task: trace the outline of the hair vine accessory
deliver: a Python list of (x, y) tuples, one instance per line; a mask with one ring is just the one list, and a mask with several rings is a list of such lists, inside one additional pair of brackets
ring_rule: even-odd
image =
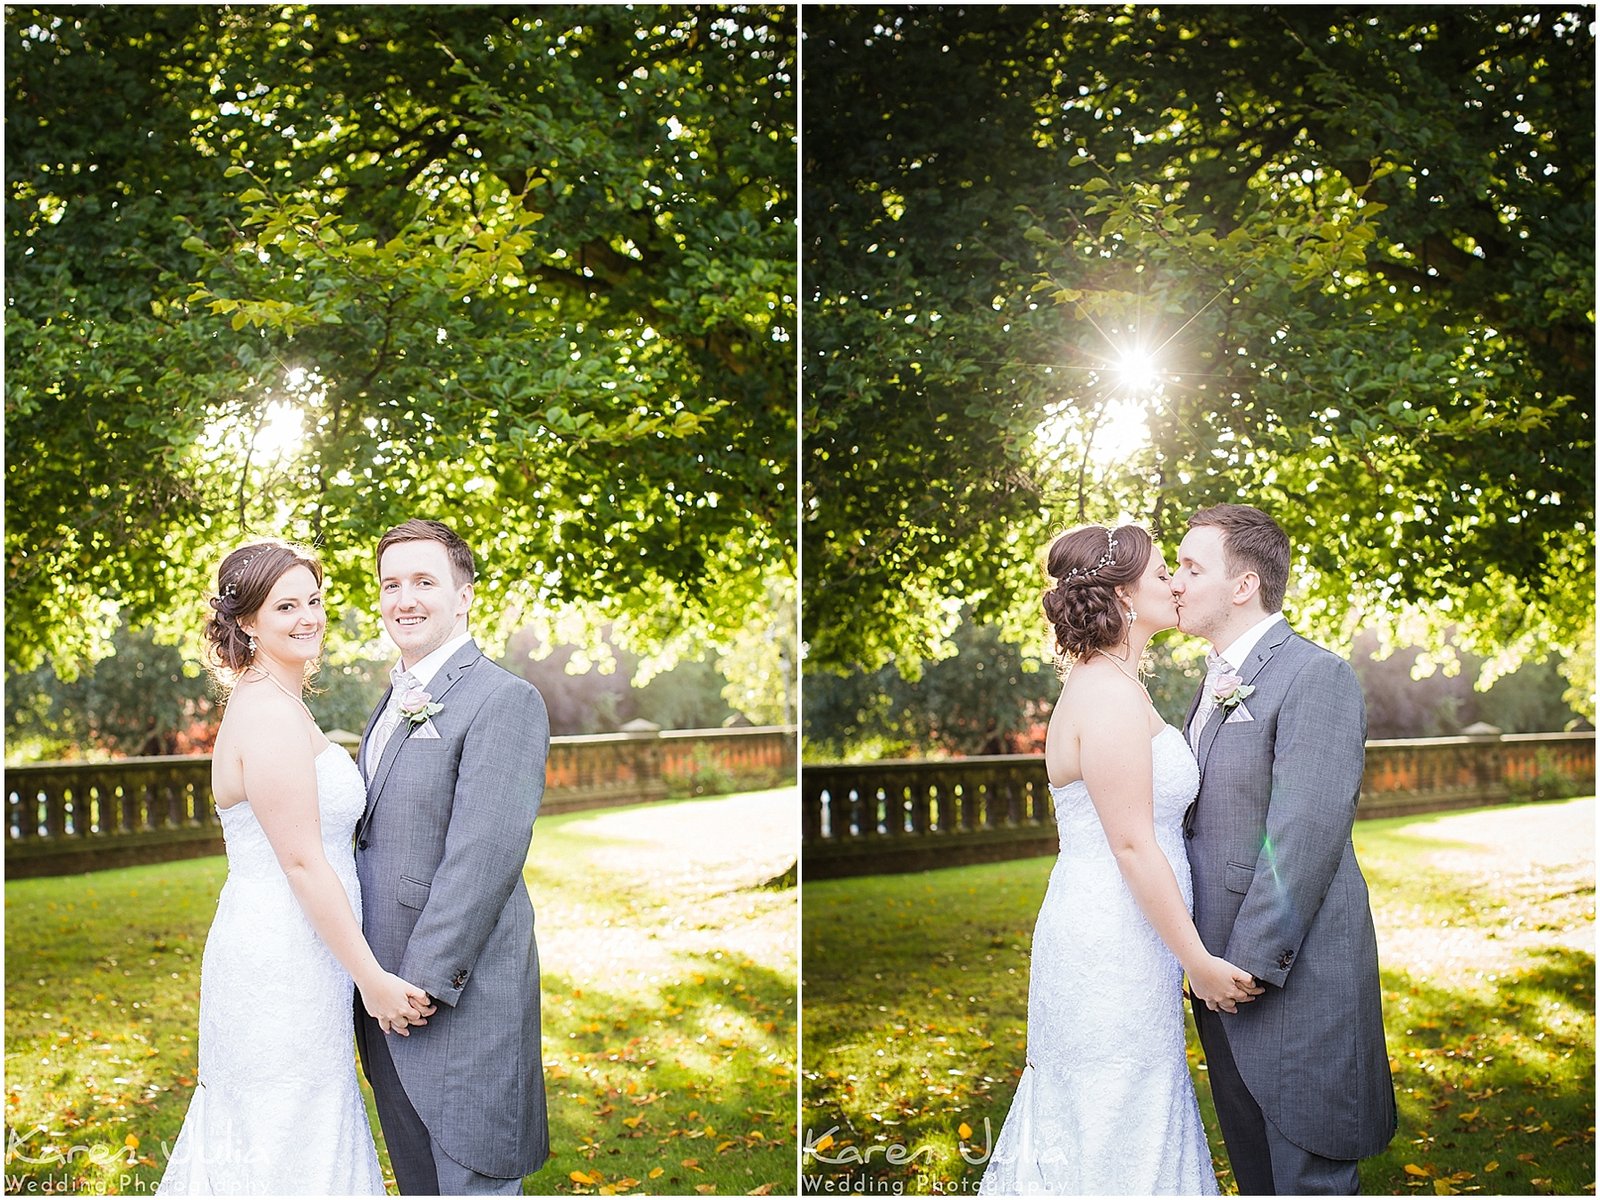
[(1108, 546), (1106, 551), (1091, 568), (1074, 568), (1070, 570), (1062, 577), (1064, 581), (1080, 577), (1085, 578), (1091, 578), (1097, 576), (1099, 572), (1112, 562), (1115, 555), (1117, 544), (1114, 534), (1108, 529)]
[(232, 599), (237, 595), (239, 583), (242, 579), (245, 569), (253, 559), (253, 555), (242, 560), (237, 569), (233, 574), (231, 580), (222, 588), (221, 597)]

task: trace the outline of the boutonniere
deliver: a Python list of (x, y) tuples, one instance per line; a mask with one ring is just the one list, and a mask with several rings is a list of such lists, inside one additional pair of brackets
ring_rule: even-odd
[(401, 695), (398, 704), (398, 711), (409, 723), (413, 729), (424, 723), (430, 718), (443, 710), (443, 704), (431, 702), (431, 694), (419, 688), (413, 688)]
[(1213, 689), (1212, 698), (1216, 706), (1225, 714), (1229, 714), (1256, 690), (1253, 686), (1245, 686), (1240, 676), (1230, 674), (1219, 677)]

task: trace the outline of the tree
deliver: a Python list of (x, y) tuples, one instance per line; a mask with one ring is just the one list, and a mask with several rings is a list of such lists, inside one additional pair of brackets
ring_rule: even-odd
[[(914, 678), (908, 678), (893, 665), (845, 676), (819, 672), (807, 679), (803, 721), (807, 762), (938, 755), (976, 755), (1042, 752), (1050, 713), (1063, 684), (1054, 664), (1037, 652), (1049, 635), (1040, 622), (1030, 645), (1020, 648), (1001, 637), (996, 627), (967, 619), (958, 624), (952, 636), (956, 654), (924, 665)], [(1142, 665), (1144, 682), (1159, 715), (1180, 728), (1204, 672), (1203, 657), (1189, 640), (1169, 635), (1153, 639)]]
[(1588, 10), (1540, 8), (834, 8), (806, 18), (804, 551), (808, 586), (804, 632), (813, 669), (842, 670), (937, 657), (962, 605), (1022, 638), (1039, 579), (1037, 554), (1053, 532), (1084, 521), (1144, 520), (1171, 552), (1192, 509), (1223, 500), (1256, 502), (1281, 519), (1296, 549), (1293, 613), (1300, 627), (1347, 645), (1356, 627), (1418, 630), (1437, 643), (1448, 624), (1498, 672), (1591, 638), (1593, 513), (1593, 35)]
[(373, 613), (372, 545), (387, 525), (419, 513), (448, 519), (480, 552), (479, 614), (501, 614), (491, 642), (531, 612), (581, 604), (595, 622), (621, 616), (636, 644), (710, 637), (742, 626), (773, 571), (793, 574), (794, 11), (786, 8), (347, 6), (7, 9), (7, 659), (14, 671), (52, 659), (63, 672), (103, 654), (115, 619), (191, 638), (214, 564), (228, 546), (260, 533), (285, 533), (320, 545), (339, 602)]
[(85, 752), (122, 756), (175, 754), (209, 749), (220, 713), (211, 679), (173, 647), (156, 643), (147, 632), (118, 629), (111, 635), (114, 653), (69, 681), (62, 681), (46, 666), (24, 674), (8, 674), (5, 685), (7, 758), (18, 761), (84, 757)]

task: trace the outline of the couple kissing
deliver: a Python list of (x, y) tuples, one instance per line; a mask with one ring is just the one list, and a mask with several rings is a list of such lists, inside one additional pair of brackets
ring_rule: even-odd
[[(1356, 1194), (1359, 1159), (1381, 1152), (1396, 1130), (1396, 1108), (1383, 1028), (1376, 940), (1366, 886), (1350, 840), (1364, 767), (1365, 711), (1359, 683), (1347, 662), (1293, 633), (1281, 612), (1290, 566), (1290, 541), (1271, 516), (1251, 506), (1224, 504), (1193, 514), (1172, 574), (1144, 528), (1089, 526), (1061, 536), (1050, 547), (1044, 608), (1064, 667), (1062, 692), (1049, 721), (1045, 760), (1062, 843), (1032, 940), (1026, 1066), (979, 1190), (993, 1194), (1217, 1194), (1219, 1189), (1185, 1056), (1182, 979), (1186, 978), (1229, 1162), (1241, 1194)], [(1136, 668), (1152, 635), (1173, 628), (1210, 642), (1206, 676), (1180, 730), (1158, 716)]]

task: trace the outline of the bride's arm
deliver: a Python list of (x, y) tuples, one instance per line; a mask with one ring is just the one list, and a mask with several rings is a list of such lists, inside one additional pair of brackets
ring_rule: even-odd
[(253, 730), (241, 755), (244, 791), (306, 918), (357, 985), (368, 1012), (386, 1028), (405, 1034), (405, 1024), (425, 1024), (425, 1014), (431, 1012), (424, 992), (381, 968), (366, 940), (340, 880), (325, 856), (322, 842), (315, 766), (303, 718), (287, 698), (263, 691), (246, 701), (247, 712), (234, 714)]
[(1155, 839), (1153, 809), (1153, 766), (1147, 702), (1136, 684), (1109, 679), (1097, 699), (1093, 736), (1083, 738), (1080, 747), (1081, 772), (1109, 845), (1128, 888), (1147, 919), (1184, 968), (1196, 997), (1229, 1011), (1260, 992), (1248, 973), (1209, 953), (1201, 941), (1170, 864)]

